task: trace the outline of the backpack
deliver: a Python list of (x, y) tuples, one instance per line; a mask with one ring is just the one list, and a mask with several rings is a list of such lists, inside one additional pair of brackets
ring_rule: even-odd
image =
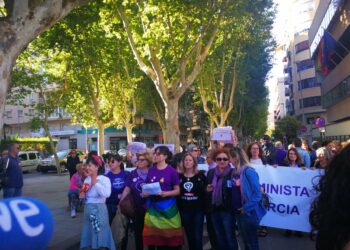
[(1, 158), (0, 161), (0, 190), (6, 186), (7, 180), (6, 172), (9, 164), (9, 159), (8, 157), (6, 158)]
[[(261, 187), (261, 191), (262, 195), (261, 199), (259, 203), (259, 206), (262, 207), (266, 210), (269, 208), (270, 204), (270, 200), (271, 200), (270, 196), (266, 193), (265, 194), (265, 190)], [(251, 185), (249, 179), (248, 179), (246, 174), (246, 170), (245, 169), (244, 174), (245, 176), (248, 181), (248, 183), (251, 190)]]

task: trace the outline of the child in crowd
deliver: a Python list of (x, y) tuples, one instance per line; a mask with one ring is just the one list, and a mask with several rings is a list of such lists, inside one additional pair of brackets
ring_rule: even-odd
[(79, 197), (80, 189), (81, 189), (85, 173), (84, 167), (82, 163), (77, 163), (76, 168), (77, 172), (74, 174), (70, 180), (69, 190), (67, 195), (68, 195), (70, 209), (71, 213), (71, 217), (74, 218), (76, 217), (76, 212), (79, 202)]

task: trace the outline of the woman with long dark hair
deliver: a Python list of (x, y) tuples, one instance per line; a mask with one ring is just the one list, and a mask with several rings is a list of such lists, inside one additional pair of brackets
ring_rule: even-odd
[(258, 142), (253, 142), (248, 145), (246, 152), (248, 156), (250, 163), (254, 165), (263, 165), (267, 164), (267, 160), (266, 159), (263, 155), (263, 151), (262, 148)]
[(287, 151), (287, 155), (286, 156), (284, 165), (288, 167), (298, 167), (296, 168), (304, 167), (303, 163), (302, 165), (302, 160), (300, 155), (296, 149), (294, 148), (292, 148)]
[(189, 247), (189, 249), (198, 250), (202, 250), (203, 248), (202, 240), (203, 236), (204, 211), (205, 197), (206, 181), (206, 177), (203, 172), (199, 171), (198, 172), (196, 158), (192, 154), (188, 153), (184, 155), (179, 171), (180, 173), (180, 195), (178, 200), (179, 208), (182, 220), (184, 226)]
[(87, 159), (87, 173), (88, 177), (84, 180), (83, 186), (80, 194), (80, 198), (86, 198), (86, 204), (84, 210), (84, 217), (80, 247), (82, 249), (88, 248), (95, 249), (105, 248), (113, 250), (115, 249), (115, 245), (113, 239), (109, 223), (108, 212), (107, 207), (105, 203), (107, 198), (111, 195), (111, 183), (109, 179), (104, 176), (104, 169), (101, 158), (95, 155), (93, 155)]
[(147, 202), (147, 211), (145, 217), (143, 235), (144, 245), (149, 247), (149, 249), (155, 249), (160, 247), (162, 249), (179, 249), (184, 240), (183, 235), (180, 215), (176, 203), (176, 198), (180, 193), (179, 180), (179, 176), (175, 169), (170, 165), (172, 154), (167, 146), (159, 146), (154, 151), (154, 160), (155, 164), (149, 169), (146, 181), (146, 183), (159, 183), (162, 191), (157, 195), (150, 195), (144, 192), (143, 193), (143, 197), (148, 197)]
[(319, 183), (314, 187), (319, 193), (319, 195), (312, 204), (309, 220), (312, 227), (312, 233), (316, 235), (316, 250), (346, 250), (350, 249), (350, 168), (350, 145), (348, 145), (337, 155), (332, 160), (325, 170), (325, 174), (321, 177)]

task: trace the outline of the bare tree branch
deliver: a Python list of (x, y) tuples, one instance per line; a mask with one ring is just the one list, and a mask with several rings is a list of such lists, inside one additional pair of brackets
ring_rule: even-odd
[(209, 52), (209, 50), (212, 45), (217, 33), (222, 19), (224, 15), (225, 5), (226, 7), (226, 1), (223, 1), (219, 15), (215, 25), (207, 43), (202, 49), (201, 47), (201, 52), (197, 55), (195, 64), (191, 72), (186, 79), (185, 82), (181, 82), (181, 86), (178, 90), (176, 94), (176, 96), (181, 97), (193, 82), (199, 73), (201, 69), (203, 63), (205, 59)]
[(146, 65), (140, 55), (136, 47), (135, 42), (133, 38), (132, 33), (130, 29), (130, 26), (129, 21), (123, 9), (122, 8), (118, 8), (118, 13), (123, 22), (123, 26), (124, 26), (128, 39), (130, 46), (136, 59), (138, 64), (143, 72), (155, 82), (157, 81), (157, 77), (155, 73), (152, 69), (152, 68)]

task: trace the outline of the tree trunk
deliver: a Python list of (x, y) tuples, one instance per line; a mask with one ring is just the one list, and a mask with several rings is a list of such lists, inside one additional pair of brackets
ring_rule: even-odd
[(6, 100), (7, 93), (10, 80), (11, 71), (13, 66), (15, 56), (14, 55), (10, 55), (4, 54), (0, 52), (0, 132), (1, 136), (3, 133), (4, 119), (4, 115)]
[(55, 160), (55, 163), (58, 175), (61, 175), (62, 172), (57, 153), (56, 148), (54, 144), (53, 139), (50, 132), (48, 124), (48, 116), (47, 111), (43, 111), (45, 112), (44, 117), (44, 125), (43, 123), (45, 133), (48, 137), (49, 138), (50, 146), (52, 152)]
[(105, 128), (104, 124), (100, 121), (98, 121), (98, 155), (101, 156), (102, 156), (103, 153), (104, 155), (104, 128)]
[(79, 6), (86, 4), (92, 0), (73, 0), (69, 1), (59, 0), (33, 1), (13, 0), (11, 4), (8, 4), (7, 15), (6, 17), (2, 17), (0, 21), (0, 103), (0, 135), (3, 129), (5, 102), (11, 77), (11, 72), (15, 61), (20, 53), (28, 44), (28, 43), (68, 14), (71, 10)]
[(127, 140), (128, 143), (133, 141), (132, 134), (132, 127), (130, 126), (126, 126)]
[(169, 99), (164, 103), (165, 107), (165, 121), (164, 138), (164, 142), (167, 144), (174, 144), (176, 152), (179, 148), (180, 142), (179, 136), (180, 136), (179, 124), (178, 119), (178, 108), (179, 110), (178, 103), (178, 99)]

